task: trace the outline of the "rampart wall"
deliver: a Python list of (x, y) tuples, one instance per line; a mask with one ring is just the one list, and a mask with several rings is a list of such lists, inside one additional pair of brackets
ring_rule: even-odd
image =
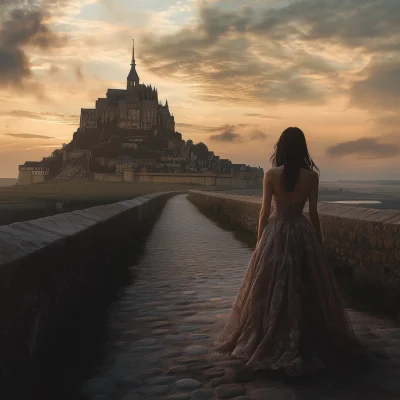
[(145, 237), (145, 233), (168, 199), (176, 193), (170, 192), (145, 195), (131, 200), (13, 224), (0, 227), (0, 394), (6, 394), (6, 387), (13, 388), (12, 396), (4, 396), (10, 399), (18, 398), (16, 390), (25, 390), (31, 399), (35, 398), (36, 385), (40, 384), (40, 375), (46, 361), (55, 368), (63, 361), (51, 359), (53, 351), (56, 355), (72, 340), (71, 336), (83, 328), (82, 323), (88, 316), (82, 315), (83, 310), (100, 311), (103, 298), (117, 276), (122, 274), (117, 260), (130, 251)]
[(199, 173), (137, 173), (130, 170), (125, 170), (123, 175), (103, 173), (95, 173), (94, 179), (100, 181), (123, 182), (121, 181), (130, 182), (168, 183), (174, 183), (185, 184), (183, 183), (197, 184), (205, 186), (223, 186), (248, 187), (256, 186), (261, 184), (262, 177), (241, 178), (230, 175)]
[[(319, 212), (325, 247), (327, 257), (333, 266), (342, 266), (350, 268), (356, 281), (363, 282), (372, 282), (389, 290), (399, 290), (400, 286), (400, 211), (371, 209), (327, 203), (319, 203)], [(189, 191), (189, 199), (201, 209), (210, 211), (226, 218), (233, 224), (256, 234), (258, 227), (258, 220), (261, 207), (261, 197), (233, 195), (211, 192)], [(307, 204), (304, 212), (307, 216)]]

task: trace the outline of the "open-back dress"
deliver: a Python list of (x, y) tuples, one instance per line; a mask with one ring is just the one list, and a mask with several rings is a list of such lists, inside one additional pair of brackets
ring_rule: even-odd
[(362, 352), (347, 315), (338, 285), (332, 271), (324, 259), (322, 248), (311, 222), (302, 212), (307, 199), (291, 203), (274, 196), (274, 210), (267, 223), (251, 259), (227, 322), (216, 344), (220, 351), (245, 359), (248, 367), (254, 370), (263, 369), (281, 371), (295, 377), (330, 367), (336, 367), (340, 369), (357, 358)]

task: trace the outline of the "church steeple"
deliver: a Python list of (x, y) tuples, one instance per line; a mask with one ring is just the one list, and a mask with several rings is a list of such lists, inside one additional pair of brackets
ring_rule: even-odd
[(132, 53), (132, 57), (131, 66), (136, 66), (135, 59), (134, 39), (132, 39), (133, 43)]
[(139, 77), (138, 75), (135, 66), (136, 68), (134, 49), (134, 39), (133, 42), (132, 55), (131, 68), (127, 78), (127, 89), (130, 90), (139, 85)]

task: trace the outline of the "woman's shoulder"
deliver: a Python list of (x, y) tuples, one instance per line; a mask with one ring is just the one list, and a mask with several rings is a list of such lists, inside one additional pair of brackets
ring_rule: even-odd
[(318, 184), (319, 180), (319, 175), (316, 171), (307, 169), (302, 169), (303, 176), (310, 182), (310, 181), (314, 184)]
[(273, 167), (269, 169), (265, 172), (266, 177), (267, 176), (271, 176), (275, 175), (280, 172), (281, 172), (283, 168), (281, 167)]
[[(281, 175), (283, 168), (282, 166), (278, 167), (272, 167), (266, 171), (264, 172), (264, 176), (268, 177), (281, 176)], [(302, 168), (301, 169), (301, 173), (303, 174), (310, 179), (318, 181), (319, 179), (319, 175), (316, 171), (308, 169)]]

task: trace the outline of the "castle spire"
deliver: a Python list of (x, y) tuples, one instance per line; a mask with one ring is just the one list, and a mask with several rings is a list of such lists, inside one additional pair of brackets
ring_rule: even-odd
[(135, 59), (134, 39), (132, 39), (133, 43), (132, 53), (132, 57), (131, 66), (136, 66)]
[(133, 88), (134, 88), (139, 85), (139, 77), (138, 75), (135, 66), (136, 68), (134, 49), (134, 39), (131, 40), (133, 40), (132, 57), (131, 68), (127, 78), (127, 89), (130, 90)]

